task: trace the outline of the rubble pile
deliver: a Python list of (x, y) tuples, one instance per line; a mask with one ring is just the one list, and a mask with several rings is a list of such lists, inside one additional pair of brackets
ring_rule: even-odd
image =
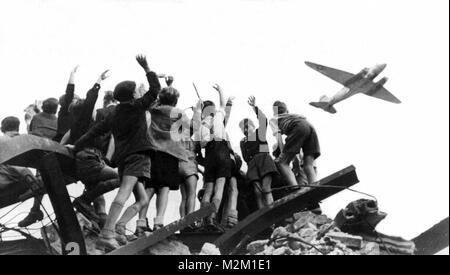
[(335, 225), (333, 220), (324, 215), (316, 215), (309, 211), (296, 213), (289, 221), (288, 225), (276, 228), (269, 239), (265, 240), (259, 240), (248, 244), (247, 248), (248, 254), (253, 255), (349, 255), (376, 255), (380, 254), (379, 244), (372, 242), (365, 242), (362, 237), (348, 234), (343, 232)]
[(412, 241), (408, 241), (398, 237), (394, 237), (379, 233), (375, 229), (376, 225), (386, 216), (386, 213), (379, 211), (376, 201), (364, 200), (358, 200), (350, 204), (338, 214), (334, 220), (331, 219), (324, 215), (317, 215), (309, 211), (296, 213), (293, 217), (287, 220), (287, 225), (278, 227), (273, 230), (270, 239), (254, 241), (247, 245), (247, 254), (252, 255), (372, 255), (395, 254), (414, 254), (415, 250), (415, 245)]

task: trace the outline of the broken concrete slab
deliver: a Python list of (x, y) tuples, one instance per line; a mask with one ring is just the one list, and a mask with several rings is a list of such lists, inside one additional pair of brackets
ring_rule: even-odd
[(336, 240), (348, 247), (356, 249), (361, 249), (363, 240), (363, 238), (359, 236), (350, 235), (343, 232), (330, 232), (325, 235), (325, 236), (334, 240)]

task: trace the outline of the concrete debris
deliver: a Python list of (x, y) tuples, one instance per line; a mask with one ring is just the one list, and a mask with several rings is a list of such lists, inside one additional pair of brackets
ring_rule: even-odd
[(308, 211), (294, 214), (292, 218), (293, 222), (283, 227), (277, 227), (273, 232), (270, 239), (254, 241), (247, 245), (247, 251), (249, 255), (350, 255), (380, 255), (379, 245), (374, 242), (364, 242), (362, 237), (343, 233), (340, 229), (336, 227), (333, 221), (324, 215), (316, 215)]
[(359, 236), (354, 236), (346, 233), (340, 232), (330, 232), (325, 235), (326, 238), (328, 238), (339, 241), (340, 242), (346, 246), (350, 248), (359, 249), (361, 249), (363, 240), (363, 238)]
[(219, 249), (213, 244), (209, 243), (205, 243), (202, 248), (200, 253), (198, 254), (201, 255), (221, 255), (221, 253)]

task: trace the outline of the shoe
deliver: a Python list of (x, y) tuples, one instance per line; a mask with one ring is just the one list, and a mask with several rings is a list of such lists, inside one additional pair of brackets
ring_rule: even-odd
[(72, 203), (75, 209), (82, 214), (88, 218), (88, 219), (96, 221), (98, 223), (100, 223), (101, 218), (96, 214), (93, 207), (85, 202), (81, 199), (80, 198), (76, 198)]
[(153, 232), (154, 231), (156, 231), (164, 227), (164, 225), (162, 224), (154, 224)]
[(133, 234), (138, 238), (140, 238), (146, 236), (146, 232), (152, 233), (151, 232), (153, 231), (148, 227), (137, 226), (136, 229), (135, 233)]
[(104, 251), (107, 253), (117, 249), (120, 248), (120, 244), (113, 238), (107, 238), (100, 235), (96, 243), (96, 249), (103, 251)]
[(129, 242), (128, 241), (126, 234), (126, 229), (124, 224), (117, 224), (115, 230), (116, 235), (115, 238), (117, 242), (121, 245), (125, 245)]
[(35, 223), (43, 220), (44, 216), (42, 211), (40, 210), (36, 210), (38, 211), (31, 210), (29, 214), (21, 221), (18, 224), (18, 226), (23, 228), (26, 227), (27, 227)]

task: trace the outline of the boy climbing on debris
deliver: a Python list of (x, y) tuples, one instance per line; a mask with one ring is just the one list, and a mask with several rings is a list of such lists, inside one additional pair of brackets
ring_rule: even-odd
[[(316, 182), (317, 180), (316, 172), (314, 166), (314, 162), (320, 155), (320, 150), (319, 141), (314, 127), (307, 121), (305, 117), (295, 114), (290, 114), (286, 104), (277, 100), (273, 105), (274, 118), (271, 119), (270, 124), (274, 134), (277, 138), (278, 145), (281, 152), (280, 156), (275, 160), (282, 175), (291, 187), (298, 185), (296, 178), (290, 166), (290, 164), (298, 153), (299, 154), (301, 149), (303, 153), (303, 167), (310, 185)], [(286, 135), (286, 143), (283, 142), (282, 135)]]
[(273, 175), (278, 173), (277, 168), (269, 152), (269, 146), (267, 140), (267, 134), (268, 120), (264, 113), (256, 106), (256, 100), (254, 96), (248, 98), (248, 103), (252, 108), (256, 114), (259, 121), (259, 127), (257, 130), (252, 120), (247, 118), (242, 120), (239, 125), (245, 137), (241, 140), (240, 144), (242, 155), (248, 166), (247, 173), (247, 178), (250, 183), (253, 184), (257, 200), (258, 208), (273, 204), (273, 198), (271, 190), (272, 178)]
[[(150, 70), (145, 56), (139, 55), (135, 58), (139, 64), (145, 68), (147, 79), (150, 85), (150, 90), (142, 97), (135, 100), (136, 92), (136, 83), (133, 81), (123, 81), (116, 86), (114, 90), (114, 98), (120, 102), (116, 107), (113, 113), (103, 121), (96, 125), (86, 134), (75, 143), (74, 151), (79, 151), (90, 140), (111, 131), (115, 141), (115, 151), (111, 162), (118, 164), (121, 185), (117, 195), (112, 204), (105, 224), (97, 242), (98, 249), (112, 250), (117, 249), (119, 245), (118, 241), (123, 244), (126, 243), (125, 228), (126, 223), (134, 217), (148, 202), (148, 200), (143, 183), (146, 183), (150, 178), (150, 170), (151, 166), (150, 157), (150, 153), (152, 146), (148, 132), (146, 116), (146, 112), (157, 97), (161, 87), (156, 73)], [(127, 209), (118, 222), (119, 217), (125, 203), (128, 199), (133, 191), (139, 200)]]
[[(103, 194), (120, 187), (118, 172), (106, 164), (105, 158), (105, 154), (102, 150), (101, 139), (95, 139), (86, 143), (76, 155), (76, 167), (78, 179), (84, 184), (86, 189), (84, 193), (72, 202), (75, 208), (89, 218), (97, 222), (103, 226), (107, 218)], [(95, 84), (87, 93), (85, 99), (76, 101), (70, 105), (69, 112), (75, 121), (67, 134), (68, 138), (67, 144), (72, 144), (85, 134), (94, 124), (92, 117), (100, 88), (100, 84), (107, 78), (107, 70), (100, 76)], [(90, 206), (93, 202), (95, 210)]]

